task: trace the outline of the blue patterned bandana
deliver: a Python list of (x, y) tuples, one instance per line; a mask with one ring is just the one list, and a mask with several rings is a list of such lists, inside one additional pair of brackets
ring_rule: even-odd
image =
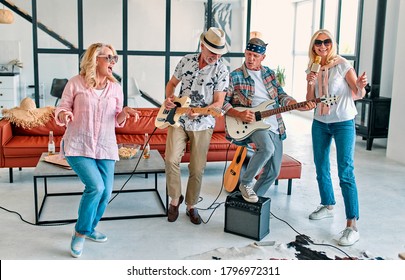
[(262, 55), (265, 54), (266, 50), (266, 46), (261, 46), (256, 44), (250, 43), (248, 43), (246, 47), (246, 51), (247, 50), (254, 52), (255, 52)]

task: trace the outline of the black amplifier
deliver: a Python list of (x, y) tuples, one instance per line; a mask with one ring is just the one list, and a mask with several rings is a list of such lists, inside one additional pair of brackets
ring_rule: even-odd
[(259, 197), (259, 201), (256, 203), (250, 203), (245, 201), (239, 192), (235, 192), (227, 197), (225, 204), (225, 227), (223, 231), (258, 240), (260, 240), (270, 232), (270, 206), (271, 198)]

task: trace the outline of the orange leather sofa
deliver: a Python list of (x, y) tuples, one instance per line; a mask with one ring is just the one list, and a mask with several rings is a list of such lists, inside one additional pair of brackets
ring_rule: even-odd
[[(42, 153), (47, 151), (49, 131), (53, 130), (56, 152), (60, 152), (60, 143), (66, 128), (57, 125), (53, 119), (44, 126), (28, 129), (24, 129), (20, 127), (16, 127), (7, 120), (4, 119), (0, 121), (0, 138), (1, 142), (0, 149), (0, 167), (9, 169), (10, 182), (13, 182), (13, 168), (32, 167), (36, 166)], [(133, 117), (127, 119), (125, 126), (121, 128), (116, 128), (116, 133), (117, 143), (133, 143), (144, 144), (145, 133), (148, 133), (150, 137), (150, 148), (158, 150), (163, 157), (165, 150), (167, 129), (155, 129), (155, 119), (160, 108), (138, 108), (140, 115), (140, 120), (136, 123)], [(209, 152), (207, 157), (208, 161), (232, 161), (237, 146), (229, 143), (225, 137), (225, 126), (224, 117), (217, 117), (217, 123), (211, 141)], [(188, 145), (181, 162), (188, 162), (190, 158), (190, 150)]]
[[(53, 118), (44, 126), (38, 127), (31, 129), (25, 129), (15, 126), (5, 119), (0, 120), (0, 168), (9, 168), (9, 175), (10, 183), (13, 183), (13, 168), (35, 167), (42, 153), (47, 151), (49, 130), (53, 130), (56, 152), (60, 152), (60, 143), (65, 131), (65, 127), (57, 126)], [(145, 133), (149, 134), (150, 138), (149, 142), (151, 149), (157, 149), (164, 158), (167, 129), (155, 129), (155, 119), (160, 108), (138, 108), (140, 115), (140, 119), (137, 123), (132, 117), (127, 120), (125, 126), (121, 128), (116, 128), (116, 133), (117, 143), (133, 143), (144, 144)], [(216, 124), (211, 141), (207, 159), (208, 162), (232, 160), (234, 156), (237, 146), (229, 142), (225, 137), (225, 119), (223, 116), (217, 118)], [(290, 156), (285, 154), (283, 157), (281, 170), (278, 179), (288, 179), (288, 195), (291, 195), (292, 179), (300, 178), (301, 174), (301, 163)], [(188, 144), (181, 162), (189, 162), (190, 156), (190, 149)]]

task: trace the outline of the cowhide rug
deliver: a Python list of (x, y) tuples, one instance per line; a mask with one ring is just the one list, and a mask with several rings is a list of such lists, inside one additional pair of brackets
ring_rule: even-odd
[(345, 259), (350, 260), (367, 259), (365, 260), (378, 259), (382, 260), (383, 258), (373, 256), (370, 252), (356, 250), (350, 247), (331, 246), (330, 244), (313, 242), (307, 235), (297, 235), (295, 240), (286, 244), (284, 243), (274, 243), (274, 245), (265, 246), (261, 246), (259, 242), (255, 242), (247, 246), (238, 248), (234, 247), (228, 248), (220, 248), (200, 254), (187, 257), (184, 259), (197, 260), (208, 260), (213, 259), (236, 260), (241, 259), (252, 260), (256, 259), (279, 260), (341, 260)]

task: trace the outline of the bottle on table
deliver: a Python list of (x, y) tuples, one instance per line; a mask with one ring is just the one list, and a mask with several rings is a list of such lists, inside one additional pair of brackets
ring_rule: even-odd
[(145, 133), (145, 140), (143, 148), (143, 157), (144, 159), (148, 159), (150, 156), (150, 149), (148, 133)]
[(55, 144), (54, 140), (53, 131), (51, 131), (49, 132), (48, 149), (48, 155), (54, 155), (55, 153)]

